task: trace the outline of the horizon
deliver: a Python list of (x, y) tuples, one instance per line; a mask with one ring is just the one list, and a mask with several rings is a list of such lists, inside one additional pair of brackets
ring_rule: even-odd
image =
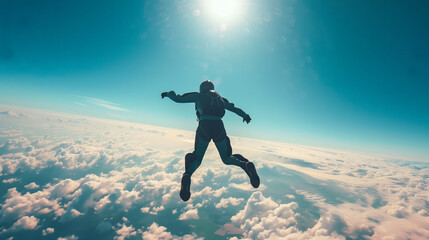
[[(118, 119), (103, 118), (85, 115), (80, 115), (67, 112), (60, 112), (52, 110), (44, 109), (31, 108), (20, 106), (4, 105), (0, 104), (0, 114), (4, 113), (15, 114), (17, 113), (13, 111), (13, 108), (18, 108), (14, 110), (23, 111), (34, 111), (40, 113), (46, 112), (55, 115), (64, 115), (70, 117), (79, 117), (86, 118), (92, 120), (96, 120), (101, 121), (123, 123), (140, 125), (148, 127), (152, 127), (164, 129), (173, 130), (183, 131), (191, 133), (191, 134), (195, 132), (194, 130), (175, 128), (164, 126), (155, 125), (147, 124), (140, 122), (136, 122)], [(392, 156), (388, 154), (370, 152), (349, 150), (347, 149), (339, 149), (328, 147), (313, 145), (300, 144), (289, 142), (270, 140), (272, 139), (266, 139), (247, 137), (243, 136), (229, 135), (230, 137), (237, 138), (253, 140), (257, 140), (263, 142), (267, 142), (285, 144), (293, 146), (310, 147), (326, 150), (334, 150), (337, 152), (351, 153), (356, 154), (360, 154), (374, 157), (383, 158), (387, 160), (395, 160), (413, 162), (423, 162), (421, 163), (429, 162), (428, 159), (409, 158), (402, 156)], [(12, 110), (1, 109), (1, 107), (11, 107)], [(212, 143), (210, 147), (215, 147)]]

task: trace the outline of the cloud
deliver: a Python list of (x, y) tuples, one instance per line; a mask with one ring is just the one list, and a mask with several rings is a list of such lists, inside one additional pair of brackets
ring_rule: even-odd
[(17, 118), (18, 116), (19, 115), (15, 113), (10, 111), (2, 111), (1, 113), (0, 111), (0, 116), (3, 116), (11, 118)]
[(38, 219), (33, 216), (24, 216), (15, 222), (12, 227), (12, 230), (21, 230), (19, 229), (30, 230), (35, 229), (39, 221), (39, 219)]
[(24, 217), (26, 215), (31, 214), (35, 215), (46, 214), (53, 211), (58, 215), (61, 215), (63, 211), (57, 201), (49, 199), (49, 192), (40, 191), (33, 193), (27, 193), (23, 195), (17, 192), (16, 188), (8, 189), (7, 198), (1, 207), (0, 212), (0, 216), (4, 219), (15, 219)]
[(82, 213), (75, 209), (71, 208), (71, 209), (69, 208), (61, 217), (59, 221), (60, 222), (68, 222), (84, 214), (82, 214)]
[(123, 225), (118, 224), (118, 228), (116, 230), (116, 236), (113, 238), (116, 240), (123, 240), (127, 238), (132, 236), (136, 236), (137, 233), (132, 225), (128, 226), (127, 227), (125, 223), (121, 224)]
[(199, 191), (192, 194), (192, 198), (194, 198), (194, 199), (199, 197), (206, 196), (220, 197), (223, 193), (227, 192), (227, 188), (226, 187), (222, 187), (218, 189), (214, 190), (210, 187), (208, 186)]
[(165, 231), (167, 230), (165, 227), (161, 226), (160, 227), (157, 223), (153, 222), (148, 228), (147, 226), (147, 231), (143, 232), (142, 235), (143, 240), (150, 240), (157, 239), (164, 240), (173, 239), (173, 235), (169, 232)]
[(311, 228), (304, 231), (300, 231), (294, 227), (287, 228), (280, 232), (284, 237), (284, 239), (320, 239), (331, 240), (329, 239), (336, 240), (345, 240), (346, 238), (335, 231), (342, 230), (347, 227), (342, 219), (337, 215), (326, 215), (321, 217), (315, 225)]
[(262, 193), (263, 192), (257, 191), (259, 192), (254, 192), (248, 200), (246, 205), (244, 209), (240, 211), (234, 216), (231, 219), (233, 222), (242, 223), (248, 219), (250, 219), (256, 216), (261, 213), (265, 213), (269, 210), (276, 208), (279, 205), (270, 198), (265, 198)]
[(147, 229), (145, 232), (141, 231), (142, 233), (142, 239), (145, 240), (168, 240), (172, 239), (179, 240), (194, 240), (199, 239), (197, 240), (201, 240), (204, 238), (198, 238), (195, 233), (189, 234), (187, 234), (181, 237), (174, 235), (167, 231), (167, 228), (163, 226), (159, 226), (157, 223), (153, 222)]
[(149, 213), (150, 209), (149, 207), (143, 207), (142, 209), (141, 207), (141, 212), (144, 213)]
[(196, 207), (195, 209), (191, 209), (184, 213), (179, 216), (179, 220), (186, 220), (195, 219), (199, 219), (198, 213), (198, 209)]
[(248, 180), (248, 176), (244, 174), (231, 174), (229, 180), (230, 181), (235, 181), (240, 182), (240, 183)]
[(214, 206), (217, 208), (227, 208), (228, 206), (229, 205), (236, 206), (240, 204), (244, 199), (245, 198), (236, 198), (231, 197), (227, 198), (222, 198), (219, 203), (218, 203)]
[(75, 104), (81, 106), (86, 107), (89, 106), (85, 104), (80, 102), (74, 102)]
[(19, 181), (19, 179), (15, 178), (11, 178), (9, 179), (5, 179), (1, 182), (6, 183), (13, 183)]
[(407, 207), (403, 206), (394, 205), (388, 209), (387, 212), (389, 214), (396, 217), (400, 218), (404, 218), (408, 216), (409, 215)]
[[(61, 229), (62, 222), (75, 219), (90, 223), (81, 231), (94, 230), (94, 234), (120, 238), (136, 232), (131, 238), (140, 238), (144, 235), (170, 233), (173, 239), (196, 238), (195, 234), (178, 237), (176, 230), (182, 226), (189, 227), (189, 221), (177, 221), (178, 227), (167, 229), (169, 219), (198, 219), (202, 211), (216, 206), (225, 219), (231, 219), (232, 223), (227, 226), (218, 225), (214, 228), (241, 239), (320, 239), (369, 238), (380, 239), (385, 236), (396, 239), (414, 239), (429, 236), (427, 199), (429, 199), (428, 182), (429, 169), (426, 164), (400, 162), (352, 153), (233, 137), (235, 151), (246, 153), (246, 157), (258, 163), (261, 179), (264, 184), (258, 189), (252, 188), (246, 175), (238, 168), (226, 168), (219, 159), (215, 148), (208, 149), (203, 166), (193, 176), (191, 201), (184, 204), (179, 197), (180, 181), (183, 170), (183, 155), (192, 150), (194, 133), (130, 123), (90, 119), (70, 115), (32, 112), (30, 120), (21, 116), (20, 111), (13, 110), (16, 114), (16, 118), (0, 116), (0, 125), (5, 126), (16, 126), (16, 130), (0, 127), (0, 168), (4, 194), (0, 203), (0, 225), (10, 227), (16, 224), (15, 231), (21, 231), (25, 221), (38, 219), (34, 229), (44, 228), (38, 232), (48, 234), (47, 225), (56, 231), (51, 236), (68, 236)], [(214, 232), (203, 232), (205, 238), (211, 239)], [(77, 231), (70, 238), (77, 238), (82, 232)], [(292, 163), (290, 159), (303, 159), (297, 162)], [(155, 216), (158, 223), (152, 222)], [(315, 164), (317, 168), (307, 167)], [(180, 134), (186, 138), (176, 137)]]
[(108, 101), (96, 98), (88, 97), (80, 97), (83, 98), (88, 102), (104, 108), (110, 110), (118, 111), (129, 112), (129, 110), (124, 108), (119, 107), (119, 104), (118, 104)]
[[(231, 187), (245, 191), (249, 191), (252, 192), (256, 190), (256, 189), (252, 187), (250, 183), (245, 182), (245, 183), (238, 184), (234, 183), (230, 183), (230, 187)], [(257, 190), (262, 191), (266, 189), (266, 186), (264, 184), (260, 184), (260, 185)]]
[(79, 238), (77, 236), (73, 235), (69, 235), (65, 237), (60, 237), (56, 240), (76, 240)]
[(261, 192), (254, 192), (249, 199), (244, 209), (240, 211), (234, 216), (231, 219), (234, 224), (239, 224), (244, 231), (243, 235), (247, 238), (254, 239), (280, 239), (288, 236), (292, 232), (297, 231), (294, 225), (297, 223), (296, 217), (299, 215), (293, 211), (299, 207), (295, 202), (287, 204), (279, 204), (275, 202), (270, 198), (265, 198)]
[(39, 184), (38, 186), (37, 184), (33, 182), (24, 186), (26, 189), (34, 189), (39, 188)]
[(49, 192), (51, 198), (61, 198), (73, 192), (78, 188), (80, 184), (76, 181), (69, 179), (65, 179), (63, 180), (62, 180), (51, 188)]
[[(239, 228), (235, 227), (233, 224), (227, 223), (228, 224), (224, 224), (222, 228), (218, 229), (215, 233), (215, 234), (223, 236), (225, 236), (225, 234), (241, 235), (244, 232)], [(229, 238), (232, 239), (234, 238)]]
[(7, 139), (7, 140), (0, 148), (0, 155), (4, 155), (13, 153), (17, 154), (22, 153), (26, 153), (31, 152), (34, 148), (32, 144), (26, 137), (20, 136), (16, 138)]
[(46, 235), (54, 233), (55, 229), (54, 231), (54, 228), (47, 228), (43, 230), (42, 233), (43, 236), (47, 236)]
[(164, 206), (159, 206), (161, 207), (154, 207), (151, 212), (148, 212), (153, 215), (157, 215), (158, 212), (164, 210)]
[(303, 190), (296, 190), (295, 192), (298, 194), (303, 195), (306, 199), (306, 200), (310, 201), (314, 203), (320, 204), (326, 201), (326, 199), (320, 195), (311, 193)]

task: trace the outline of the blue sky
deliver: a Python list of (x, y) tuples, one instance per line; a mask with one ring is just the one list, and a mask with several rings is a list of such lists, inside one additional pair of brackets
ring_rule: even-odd
[[(209, 1), (106, 1), (34, 1), (12, 1), (0, 0), (0, 104), (24, 106), (98, 117), (124, 120), (190, 130), (197, 128), (193, 106), (188, 104), (179, 105), (159, 97), (161, 92), (171, 90), (181, 93), (197, 90), (201, 81), (211, 79), (220, 93), (252, 116), (253, 120), (250, 125), (244, 125), (239, 117), (229, 114), (225, 118), (228, 133), (232, 135), (357, 151), (388, 154), (392, 156), (427, 160), (429, 141), (429, 57), (428, 4), (421, 1), (238, 1), (235, 6), (212, 6)], [(214, 12), (219, 7), (222, 13)]]

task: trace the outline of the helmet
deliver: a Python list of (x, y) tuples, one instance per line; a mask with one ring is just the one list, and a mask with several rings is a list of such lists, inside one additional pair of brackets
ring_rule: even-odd
[(200, 85), (200, 93), (206, 93), (210, 91), (210, 90), (214, 90), (214, 86), (212, 82), (209, 80), (207, 80), (203, 82)]

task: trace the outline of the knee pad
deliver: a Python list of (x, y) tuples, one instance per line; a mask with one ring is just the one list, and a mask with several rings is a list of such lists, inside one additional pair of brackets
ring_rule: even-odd
[(240, 154), (234, 154), (231, 156), (233, 156), (239, 160), (240, 162), (240, 166), (243, 170), (244, 169), (246, 168), (246, 164), (250, 161), (244, 157)]
[(250, 161), (244, 157), (240, 154), (234, 154), (231, 156), (233, 156), (241, 161), (246, 162)]

